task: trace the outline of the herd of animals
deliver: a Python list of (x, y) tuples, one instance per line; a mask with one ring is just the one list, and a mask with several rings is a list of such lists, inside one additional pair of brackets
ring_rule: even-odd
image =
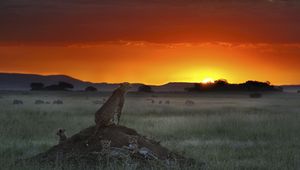
[[(34, 104), (40, 105), (41, 104), (64, 104), (64, 101), (57, 99), (59, 100), (49, 101), (44, 101), (39, 99), (34, 101)], [(149, 98), (145, 100), (151, 104), (156, 104), (156, 103), (160, 105), (164, 104), (168, 105), (172, 103), (171, 102), (170, 100), (157, 100), (150, 98)], [(107, 99), (106, 98), (102, 98), (102, 100), (95, 100), (91, 102), (96, 105), (100, 105), (105, 104), (105, 103)], [(11, 102), (15, 105), (21, 105), (25, 103), (21, 100), (16, 99)], [(195, 105), (195, 102), (192, 100), (186, 100), (185, 103), (185, 105), (190, 106)]]
[[(51, 103), (50, 101), (36, 100), (35, 100), (34, 104), (39, 104), (37, 105), (42, 104), (51, 104)], [(15, 99), (14, 101), (13, 99), (13, 104), (16, 105), (21, 105), (25, 103), (21, 100)], [(53, 101), (52, 102), (52, 104), (58, 104), (59, 105), (65, 103), (61, 100), (55, 100)]]

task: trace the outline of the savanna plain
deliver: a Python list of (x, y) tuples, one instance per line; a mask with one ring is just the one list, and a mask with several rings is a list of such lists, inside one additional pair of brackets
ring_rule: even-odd
[[(187, 93), (157, 93), (147, 94), (129, 93), (126, 98), (123, 114), (121, 118), (121, 125), (135, 129), (141, 134), (160, 141), (162, 145), (187, 157), (192, 158), (199, 162), (205, 162), (201, 169), (256, 169), (289, 170), (300, 169), (300, 94), (292, 93), (268, 93), (257, 99), (250, 98), (248, 93), (201, 93), (197, 94)], [(65, 92), (0, 92), (0, 169), (19, 169), (13, 165), (16, 160), (33, 156), (50, 148), (58, 143), (58, 138), (55, 134), (58, 128), (66, 128), (66, 134), (70, 136), (89, 126), (94, 125), (94, 113), (101, 105), (101, 101), (108, 98), (111, 93)], [(49, 104), (35, 104), (35, 100), (49, 101)], [(23, 104), (12, 104), (15, 99), (22, 100)], [(64, 104), (51, 104), (55, 100), (61, 100)], [(187, 100), (193, 101), (194, 104), (186, 104)], [(30, 167), (24, 167), (21, 169), (35, 169)], [(195, 170), (201, 167), (194, 167)]]

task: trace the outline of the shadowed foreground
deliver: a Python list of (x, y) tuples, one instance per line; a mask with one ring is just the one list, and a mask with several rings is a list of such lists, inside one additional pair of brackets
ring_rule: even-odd
[[(195, 161), (184, 157), (168, 150), (169, 149), (163, 147), (157, 142), (139, 134), (135, 130), (122, 126), (118, 126), (114, 125), (114, 126), (107, 127), (100, 130), (97, 136), (93, 137), (95, 128), (94, 126), (85, 129), (74, 135), (64, 142), (51, 148), (47, 151), (39, 154), (31, 158), (17, 162), (19, 165), (26, 164), (34, 164), (43, 167), (82, 168), (96, 169), (100, 167), (105, 168), (121, 167), (128, 168), (158, 168), (175, 167), (180, 168), (184, 167), (187, 168), (193, 166)], [(149, 149), (150, 151), (156, 157), (146, 157), (139, 153), (133, 153), (129, 150), (123, 147), (129, 145), (128, 138), (131, 136), (138, 136), (139, 149), (143, 147)], [(101, 140), (111, 140), (110, 155), (105, 155), (101, 154), (102, 149)], [(89, 138), (90, 140), (89, 144), (87, 147), (86, 142)]]
[[(264, 93), (262, 97), (255, 99), (249, 97), (249, 93), (243, 93), (233, 94), (229, 93), (165, 94), (143, 94), (128, 94), (121, 125), (134, 129), (139, 133), (157, 141), (161, 141), (161, 145), (186, 157), (192, 158), (198, 163), (205, 162), (205, 169), (222, 170), (226, 169), (289, 170), (300, 169), (300, 95), (296, 93)], [(59, 128), (66, 129), (66, 135), (70, 137), (82, 130), (94, 124), (93, 114), (100, 104), (95, 104), (94, 101), (102, 101), (101, 97), (106, 98), (111, 94), (98, 93), (62, 92), (58, 93), (42, 92), (0, 92), (0, 170), (7, 170), (62, 170), (59, 166), (55, 168), (41, 167), (37, 164), (15, 167), (16, 160), (30, 158), (38, 154), (47, 151), (59, 142), (56, 133)], [(45, 104), (36, 105), (35, 101), (39, 99), (45, 101), (63, 100), (63, 105)], [(24, 105), (12, 105), (14, 99), (22, 100)], [(186, 100), (194, 101), (194, 105), (185, 105)], [(63, 170), (72, 170), (76, 168), (68, 167)], [(136, 169), (120, 167), (115, 169)], [(83, 170), (89, 170), (89, 168), (77, 168)], [(171, 104), (164, 104), (167, 99)], [(148, 100), (153, 98), (155, 104)], [(193, 169), (201, 169), (196, 165)], [(78, 144), (81, 148), (85, 146)], [(114, 169), (113, 166), (107, 169)], [(163, 104), (158, 104), (161, 100)]]

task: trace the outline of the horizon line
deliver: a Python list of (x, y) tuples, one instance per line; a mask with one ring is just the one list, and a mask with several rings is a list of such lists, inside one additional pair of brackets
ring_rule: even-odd
[[(45, 76), (63, 76), (67, 77), (87, 83), (99, 84), (103, 83), (104, 84), (119, 84), (124, 82), (108, 82), (103, 81), (101, 82), (97, 82), (86, 80), (81, 79), (74, 76), (69, 75), (60, 73), (49, 73), (45, 74), (41, 73), (23, 72), (1, 72), (0, 70), (0, 74), (11, 74), (28, 75)], [(197, 82), (179, 81), (170, 81), (165, 83), (159, 84), (150, 84), (138, 82), (130, 82), (128, 83), (135, 84), (142, 84), (152, 86), (161, 86), (166, 85), (172, 83), (192, 83), (190, 84), (197, 83), (202, 83), (201, 81)], [(300, 86), (300, 83), (292, 84), (272, 84), (272, 82), (270, 82), (271, 85), (278, 86)], [(228, 81), (229, 84), (239, 84), (244, 83), (248, 81), (257, 81), (259, 80), (247, 80), (243, 82), (235, 83), (233, 83), (224, 78), (220, 78), (213, 81), (221, 80), (225, 80)], [(258, 81), (260, 82), (267, 82), (269, 81)], [(125, 82), (127, 81), (123, 81)]]

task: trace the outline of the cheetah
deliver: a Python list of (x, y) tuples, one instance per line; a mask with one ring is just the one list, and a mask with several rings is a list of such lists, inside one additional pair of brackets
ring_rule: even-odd
[(89, 137), (84, 145), (88, 146), (91, 139), (96, 136), (101, 128), (109, 126), (115, 124), (116, 120), (118, 125), (119, 123), (124, 103), (125, 97), (125, 95), (127, 92), (131, 87), (129, 83), (122, 83), (119, 88), (116, 89), (110, 97), (95, 114), (95, 121), (96, 125), (95, 130), (93, 135)]
[(65, 129), (58, 129), (57, 133), (56, 134), (58, 137), (59, 135), (59, 144), (64, 143), (67, 139), (67, 137), (65, 133)]
[(134, 154), (138, 153), (139, 149), (138, 142), (138, 136), (129, 136), (128, 143), (129, 141), (129, 145), (127, 146), (123, 146), (124, 149), (126, 149), (130, 150), (132, 154)]
[(95, 114), (95, 116), (96, 130), (97, 130), (101, 127), (110, 126), (108, 125), (114, 124), (115, 117), (117, 117), (117, 124), (119, 124), (122, 111), (124, 103), (125, 95), (130, 88), (130, 84), (128, 83), (122, 83), (119, 88), (116, 89), (111, 96)]
[(111, 141), (109, 140), (102, 140), (100, 141), (102, 148), (101, 153), (99, 154), (104, 155), (109, 155), (110, 153), (111, 145)]

